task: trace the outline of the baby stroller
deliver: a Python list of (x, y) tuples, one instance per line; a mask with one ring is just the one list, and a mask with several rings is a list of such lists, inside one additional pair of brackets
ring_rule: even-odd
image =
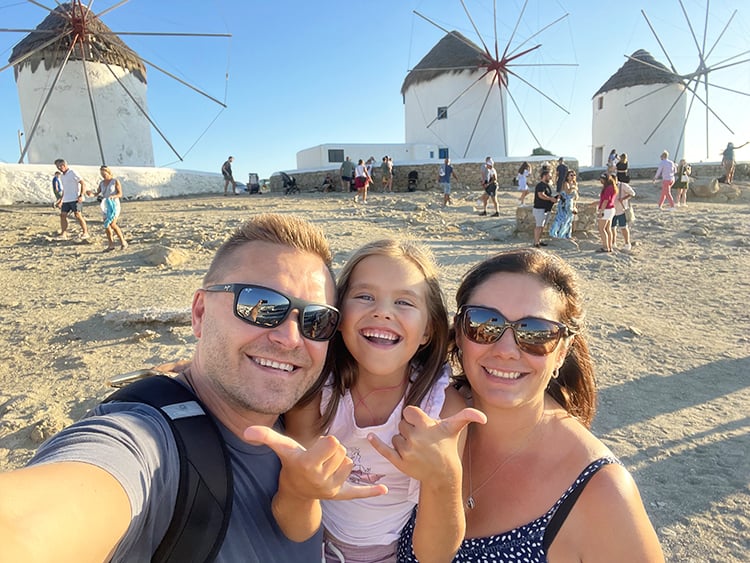
[(408, 173), (408, 184), (407, 188), (409, 192), (413, 192), (416, 190), (418, 182), (418, 172), (415, 170), (413, 170)]
[(247, 191), (251, 194), (260, 194), (260, 187), (259, 178), (257, 173), (249, 173), (248, 178)]
[(301, 192), (297, 185), (296, 180), (293, 176), (290, 176), (284, 172), (280, 172), (283, 182), (283, 186), (285, 190), (285, 195), (288, 195)]

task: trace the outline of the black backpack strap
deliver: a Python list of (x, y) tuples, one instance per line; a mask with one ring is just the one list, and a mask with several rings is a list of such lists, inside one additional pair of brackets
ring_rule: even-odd
[(220, 431), (199, 400), (187, 387), (167, 376), (153, 376), (135, 382), (113, 393), (102, 402), (134, 402), (145, 403), (158, 409), (172, 429), (179, 454), (180, 464), (180, 478), (173, 516), (167, 531), (153, 557), (152, 563), (210, 562), (214, 560), (222, 544), (228, 527), (232, 504), (233, 484), (231, 466), (227, 449)]

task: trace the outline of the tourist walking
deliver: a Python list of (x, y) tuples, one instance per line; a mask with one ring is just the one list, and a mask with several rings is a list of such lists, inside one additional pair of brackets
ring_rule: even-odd
[(234, 159), (233, 156), (229, 156), (227, 160), (223, 164), (221, 168), (222, 175), (224, 179), (224, 196), (228, 196), (228, 187), (230, 183), (232, 185), (234, 196), (238, 193), (236, 188), (237, 184), (233, 177), (232, 167), (232, 163)]
[(393, 165), (392, 161), (389, 156), (384, 156), (382, 160), (381, 168), (382, 182), (383, 191), (388, 193), (392, 192), (393, 174)]
[(596, 252), (613, 252), (612, 220), (615, 214), (615, 203), (618, 191), (617, 187), (617, 183), (614, 175), (602, 173), (599, 178), (602, 186), (597, 207), (597, 225), (601, 240), (601, 248)]
[(367, 170), (367, 167), (362, 159), (359, 159), (355, 171), (355, 186), (357, 190), (357, 194), (354, 198), (355, 203), (361, 200), (363, 204), (367, 204), (367, 189), (372, 180)]
[(676, 205), (678, 207), (687, 207), (687, 193), (689, 186), (691, 172), (692, 172), (691, 166), (684, 158), (679, 161), (679, 163), (677, 167), (676, 180), (673, 187), (677, 190)]
[(451, 197), (451, 189), (452, 191), (451, 179), (454, 175), (458, 181), (458, 178), (453, 167), (450, 163), (451, 162), (449, 158), (445, 158), (444, 163), (439, 167), (438, 176), (438, 183), (443, 191), (443, 205), (444, 207), (448, 205), (452, 202)]
[(658, 206), (661, 210), (665, 200), (669, 202), (669, 210), (674, 212), (675, 204), (671, 191), (675, 178), (676, 167), (674, 162), (669, 159), (669, 153), (665, 150), (661, 155), (661, 159), (653, 179), (654, 183), (661, 177), (661, 192)]
[(490, 199), (492, 200), (495, 211), (492, 216), (497, 218), (499, 215), (499, 207), (497, 197), (497, 190), (498, 186), (497, 179), (497, 173), (494, 167), (494, 163), (491, 157), (487, 157), (482, 170), (482, 185), (484, 189), (484, 192), (481, 197), (481, 200), (483, 208), (479, 215), (483, 216), (487, 216), (487, 206)]
[(525, 205), (524, 201), (529, 192), (528, 185), (528, 178), (530, 174), (531, 168), (528, 162), (523, 162), (518, 171), (516, 178), (517, 188), (520, 193), (519, 207), (524, 207)]
[(534, 239), (534, 247), (547, 246), (547, 243), (541, 240), (543, 230), (547, 223), (551, 209), (557, 200), (552, 194), (552, 189), (550, 184), (551, 172), (548, 168), (543, 168), (541, 175), (540, 182), (536, 185), (532, 212), (535, 220)]
[(100, 206), (103, 216), (103, 223), (108, 241), (108, 245), (104, 252), (111, 251), (115, 249), (113, 234), (117, 236), (122, 250), (126, 249), (128, 245), (120, 228), (117, 222), (120, 215), (121, 209), (122, 187), (119, 179), (113, 177), (112, 172), (108, 166), (104, 165), (100, 167), (100, 174), (103, 179), (99, 184), (95, 194), (92, 194), (101, 198)]
[(615, 207), (614, 216), (612, 220), (612, 247), (615, 248), (617, 236), (617, 229), (620, 229), (623, 239), (623, 245), (620, 250), (629, 251), (632, 249), (630, 226), (628, 219), (628, 210), (631, 205), (630, 200), (636, 195), (634, 189), (627, 183), (623, 182), (618, 184), (617, 196), (615, 200)]
[(569, 170), (562, 184), (555, 218), (550, 228), (550, 237), (556, 238), (571, 239), (572, 237), (574, 219), (577, 212), (578, 189), (576, 179), (576, 172)]
[(85, 183), (81, 177), (74, 171), (68, 167), (67, 162), (63, 159), (57, 159), (54, 164), (61, 173), (60, 180), (63, 192), (61, 197), (60, 214), (60, 220), (61, 230), (58, 238), (65, 241), (68, 237), (67, 233), (68, 223), (68, 213), (73, 213), (81, 228), (80, 239), (88, 239), (89, 236), (87, 224), (82, 214), (83, 206), (83, 197), (85, 193)]
[(349, 156), (346, 156), (345, 159), (340, 168), (341, 184), (342, 192), (349, 192), (351, 188), (351, 182), (354, 177), (355, 167), (354, 163), (351, 161)]

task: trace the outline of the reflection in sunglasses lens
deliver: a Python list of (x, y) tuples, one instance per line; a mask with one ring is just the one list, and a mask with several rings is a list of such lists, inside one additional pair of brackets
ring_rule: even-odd
[(509, 327), (513, 331), (516, 344), (521, 350), (534, 355), (545, 355), (554, 350), (562, 334), (561, 327), (549, 321), (543, 319), (527, 318), (511, 323), (495, 310), (471, 307), (464, 310), (463, 330), (469, 339), (480, 344), (491, 344), (498, 341)]
[[(256, 325), (268, 328), (273, 328), (284, 322), (291, 306), (290, 301), (284, 296), (274, 291), (268, 289), (255, 287), (247, 287), (241, 291), (237, 304), (237, 311), (238, 315)], [(313, 340), (329, 340), (335, 332), (338, 321), (338, 313), (330, 308), (309, 303), (300, 313), (300, 322), (302, 335)]]

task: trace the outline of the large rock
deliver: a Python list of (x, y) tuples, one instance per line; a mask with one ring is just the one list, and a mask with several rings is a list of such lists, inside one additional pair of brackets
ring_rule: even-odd
[(737, 184), (727, 184), (720, 182), (716, 177), (709, 180), (697, 179), (689, 185), (689, 190), (694, 197), (717, 199), (720, 201), (730, 201), (743, 197), (743, 192), (741, 187)]
[(173, 267), (182, 265), (188, 261), (190, 257), (188, 253), (183, 250), (159, 245), (157, 245), (142, 252), (141, 257), (145, 263), (154, 266), (168, 266)]
[(702, 180), (698, 179), (690, 184), (690, 190), (695, 197), (704, 197), (708, 198), (716, 196), (720, 190), (720, 185), (717, 179), (714, 178), (709, 180)]

